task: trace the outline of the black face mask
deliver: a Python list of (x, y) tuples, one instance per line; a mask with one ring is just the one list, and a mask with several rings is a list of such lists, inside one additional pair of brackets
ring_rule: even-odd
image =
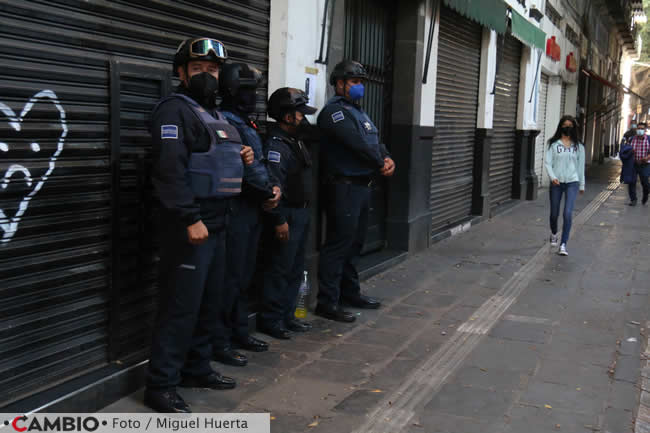
[(237, 109), (244, 113), (249, 114), (254, 112), (256, 108), (256, 97), (257, 97), (255, 88), (240, 88), (236, 96), (235, 101), (235, 105)]
[(303, 117), (303, 118), (298, 124), (296, 127), (296, 134), (298, 138), (302, 139), (307, 136), (309, 129), (311, 125), (309, 121), (306, 117)]
[(204, 73), (197, 74), (191, 77), (189, 81), (189, 91), (191, 95), (198, 103), (206, 108), (212, 108), (216, 107), (216, 98), (219, 86), (218, 80), (214, 76), (207, 72), (202, 72)]
[(571, 137), (573, 131), (573, 127), (569, 126), (565, 127), (562, 127), (560, 131), (565, 136), (567, 136)]

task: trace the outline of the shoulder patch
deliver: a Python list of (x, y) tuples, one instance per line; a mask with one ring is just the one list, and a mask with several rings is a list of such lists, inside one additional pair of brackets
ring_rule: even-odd
[(281, 155), (279, 152), (275, 151), (269, 151), (267, 157), (268, 161), (276, 163), (280, 163), (281, 159)]
[(161, 139), (178, 139), (178, 129), (177, 125), (162, 125), (161, 128)]
[(342, 121), (345, 118), (343, 112), (341, 111), (337, 111), (331, 115), (332, 121), (335, 123)]

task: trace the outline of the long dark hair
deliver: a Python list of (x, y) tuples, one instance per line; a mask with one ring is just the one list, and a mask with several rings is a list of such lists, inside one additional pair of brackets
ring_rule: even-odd
[(551, 147), (553, 143), (554, 143), (562, 137), (562, 133), (561, 132), (562, 126), (567, 120), (571, 121), (573, 126), (572, 131), (570, 137), (573, 143), (573, 145), (577, 147), (579, 142), (578, 135), (578, 125), (576, 120), (573, 116), (569, 115), (565, 115), (561, 117), (561, 118), (558, 124), (556, 131), (553, 135), (548, 142), (548, 146)]

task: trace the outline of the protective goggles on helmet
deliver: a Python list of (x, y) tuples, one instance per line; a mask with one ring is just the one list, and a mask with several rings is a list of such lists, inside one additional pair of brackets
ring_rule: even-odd
[(222, 42), (214, 39), (202, 38), (203, 39), (198, 39), (191, 42), (189, 51), (190, 57), (203, 57), (209, 55), (210, 51), (218, 58), (225, 61), (228, 57), (226, 49)]

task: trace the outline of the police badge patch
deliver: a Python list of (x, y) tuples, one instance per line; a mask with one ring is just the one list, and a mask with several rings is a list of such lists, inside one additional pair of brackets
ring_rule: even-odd
[(221, 130), (217, 130), (216, 132), (218, 136), (219, 137), (223, 139), (227, 139), (228, 137), (227, 133), (225, 131)]
[(364, 126), (366, 129), (366, 130), (370, 131), (372, 130), (372, 126), (369, 122), (365, 121), (367, 122), (364, 122)]
[(161, 139), (178, 139), (178, 129), (177, 125), (161, 125)]
[(336, 123), (341, 121), (344, 120), (344, 115), (341, 110), (336, 112), (331, 115), (331, 117), (333, 122)]
[(280, 163), (281, 159), (281, 155), (279, 152), (273, 151), (269, 151), (268, 154), (267, 158), (269, 162)]

